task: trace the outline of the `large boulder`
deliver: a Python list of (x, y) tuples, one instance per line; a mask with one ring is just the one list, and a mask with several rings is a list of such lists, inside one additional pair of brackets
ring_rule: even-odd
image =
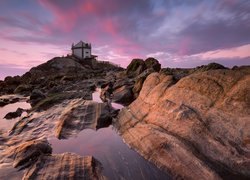
[(41, 102), (41, 100), (46, 98), (45, 94), (41, 91), (37, 89), (34, 89), (31, 94), (30, 96), (30, 100), (31, 106), (32, 106), (36, 105), (40, 100)]
[(140, 74), (146, 69), (146, 65), (144, 61), (141, 59), (133, 59), (129, 65), (128, 64), (126, 74), (131, 77), (136, 76)]
[(152, 68), (154, 71), (159, 72), (161, 69), (161, 65), (158, 60), (157, 60), (154, 58), (150, 57), (146, 59), (145, 62), (147, 69)]
[(127, 144), (132, 147), (147, 159), (171, 174), (174, 178), (193, 179), (250, 179), (250, 118), (249, 120), (250, 112), (250, 90), (248, 85), (250, 84), (250, 75), (249, 71), (219, 69), (192, 74), (183, 78), (176, 83), (174, 77), (156, 73), (150, 74), (145, 81), (139, 96), (128, 108), (122, 108), (114, 125), (121, 134)]

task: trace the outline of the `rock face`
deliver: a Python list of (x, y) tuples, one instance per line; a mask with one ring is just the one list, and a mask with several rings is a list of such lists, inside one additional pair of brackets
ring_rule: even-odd
[(64, 139), (69, 137), (73, 134), (78, 132), (84, 129), (90, 128), (96, 130), (100, 128), (107, 127), (112, 123), (112, 111), (111, 107), (106, 104), (102, 103), (99, 103), (91, 101), (87, 101), (79, 100), (81, 101), (76, 101), (72, 103), (69, 107), (64, 110), (58, 118), (59, 119), (55, 129), (56, 129), (55, 136), (59, 138), (60, 139)]
[(47, 98), (46, 97), (40, 90), (36, 89), (34, 90), (33, 90), (30, 96), (30, 100), (31, 106), (33, 106), (43, 99)]
[(100, 162), (99, 162), (91, 156), (85, 156), (83, 157), (72, 153), (56, 154), (51, 155), (52, 149), (50, 145), (46, 139), (38, 139), (36, 140), (27, 141), (18, 145), (14, 145), (8, 149), (4, 153), (10, 158), (14, 160), (13, 166), (20, 169), (27, 168), (23, 176), (22, 180), (31, 179), (91, 179), (106, 179), (102, 174), (102, 166)]
[(35, 137), (38, 138), (43, 138), (50, 137), (54, 135), (60, 139), (68, 138), (78, 133), (82, 130), (88, 128), (96, 130), (100, 128), (109, 126), (112, 122), (112, 116), (115, 116), (117, 112), (111, 107), (107, 104), (90, 101), (78, 98), (78, 99), (65, 100), (62, 102), (51, 107), (45, 111), (38, 111), (30, 112), (28, 117), (25, 117), (17, 122), (14, 126), (10, 132), (10, 135), (14, 135), (19, 137), (23, 142), (27, 139)]
[(63, 153), (65, 154), (60, 154), (48, 155), (40, 157), (40, 159), (27, 170), (23, 177), (23, 180), (34, 179), (44, 179), (42, 180), (51, 179), (89, 179), (98, 180), (107, 179), (101, 174), (102, 168), (101, 164), (97, 161), (97, 160), (90, 156), (81, 157), (81, 156), (71, 153)]
[(26, 142), (16, 146), (15, 145), (10, 148), (5, 152), (8, 156), (10, 158), (14, 159), (14, 161), (13, 166), (16, 167), (23, 168), (28, 166), (32, 164), (38, 160), (40, 156), (42, 156), (45, 154), (50, 154), (52, 153), (52, 149), (49, 144), (48, 141), (43, 139), (44, 140), (38, 140), (26, 141)]
[(159, 72), (161, 69), (161, 64), (158, 62), (159, 61), (154, 58), (150, 57), (146, 59), (145, 62), (147, 69), (152, 68), (155, 72)]
[(250, 179), (250, 173), (250, 92), (250, 67), (241, 71), (228, 70), (224, 69), (220, 70), (212, 70), (193, 74), (181, 79), (176, 84), (175, 77), (157, 73), (150, 74), (145, 81), (139, 96), (128, 108), (123, 108), (120, 112), (116, 121), (115, 126), (119, 131), (127, 144), (134, 148), (147, 159), (170, 173), (174, 178), (193, 179)]
[(152, 69), (156, 72), (159, 72), (161, 68), (161, 64), (156, 59), (149, 57), (151, 58), (147, 58), (144, 62), (142, 59), (133, 59), (129, 65), (128, 65), (126, 73), (129, 77), (135, 77), (139, 75), (144, 71), (147, 69)]
[(133, 59), (129, 65), (128, 65), (126, 73), (129, 76), (136, 76), (143, 72), (146, 68), (145, 62), (141, 59)]
[(142, 87), (144, 81), (149, 74), (160, 71), (161, 67), (161, 64), (156, 59), (152, 58), (147, 58), (145, 61), (141, 59), (133, 59), (129, 65), (128, 64), (126, 72), (120, 73), (115, 74), (113, 78), (110, 78), (111, 85), (106, 83), (104, 87), (102, 87), (101, 98), (104, 102), (108, 101), (112, 99), (113, 102), (121, 104), (127, 106), (137, 98)]

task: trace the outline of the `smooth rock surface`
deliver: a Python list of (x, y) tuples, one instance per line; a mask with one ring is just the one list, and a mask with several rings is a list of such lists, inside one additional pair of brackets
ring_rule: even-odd
[(64, 110), (58, 118), (58, 123), (56, 124), (55, 131), (55, 136), (59, 138), (60, 139), (62, 139), (70, 137), (70, 135), (75, 134), (80, 131), (88, 128), (96, 130), (103, 127), (108, 127), (112, 122), (112, 111), (111, 107), (106, 104), (102, 103), (98, 103), (93, 101), (75, 101), (77, 102), (73, 103)]

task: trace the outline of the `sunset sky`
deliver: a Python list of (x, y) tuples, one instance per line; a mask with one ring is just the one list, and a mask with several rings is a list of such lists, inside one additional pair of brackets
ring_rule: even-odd
[(61, 56), (70, 53), (71, 44), (82, 40), (86, 42), (92, 43), (92, 53), (98, 55), (98, 60), (104, 60), (111, 61), (124, 67), (134, 58), (145, 58), (151, 56), (159, 60), (163, 67), (192, 67), (214, 61), (227, 66), (240, 65), (250, 65), (250, 0), (0, 0), (0, 80), (9, 75), (20, 75), (28, 70), (32, 67), (42, 63), (56, 56)]

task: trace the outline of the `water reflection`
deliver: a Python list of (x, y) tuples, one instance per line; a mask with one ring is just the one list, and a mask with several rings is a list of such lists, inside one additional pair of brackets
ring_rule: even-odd
[[(16, 122), (20, 117), (13, 119), (8, 120), (4, 119), (4, 117), (7, 113), (16, 111), (17, 109), (18, 108), (27, 109), (31, 108), (30, 104), (26, 102), (16, 102), (18, 103), (10, 104), (9, 104), (3, 107), (0, 107), (0, 129), (2, 129), (7, 130), (7, 131), (11, 129)], [(27, 115), (27, 113), (25, 112), (23, 112), (22, 115), (23, 116)]]
[(64, 140), (59, 140), (55, 138), (48, 141), (51, 143), (53, 149), (53, 153), (57, 153), (72, 152), (78, 154), (82, 156), (89, 155), (93, 156), (101, 162), (104, 168), (104, 175), (110, 179), (170, 179), (168, 175), (164, 173), (152, 164), (147, 161), (136, 152), (131, 149), (123, 142), (121, 137), (116, 133), (114, 129), (110, 126), (111, 127), (100, 129), (96, 131), (90, 129), (86, 129), (79, 133), (77, 137)]
[[(92, 100), (96, 102), (102, 103), (102, 101), (100, 97), (101, 88), (100, 90), (100, 88), (96, 88), (96, 91), (92, 93)], [(111, 101), (111, 106), (116, 109), (122, 109), (124, 106), (120, 104), (112, 102)]]

